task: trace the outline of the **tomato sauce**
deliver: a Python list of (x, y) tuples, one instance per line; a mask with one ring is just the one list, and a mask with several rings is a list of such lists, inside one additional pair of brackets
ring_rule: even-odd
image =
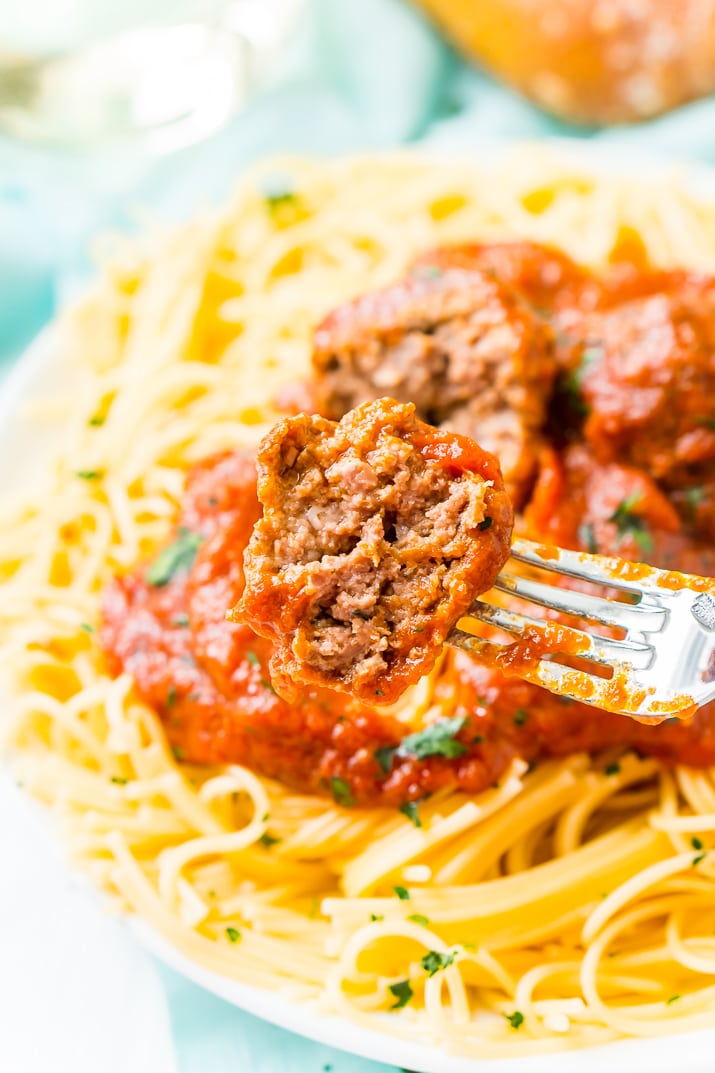
[[(433, 718), (450, 719), (449, 749), (424, 740), (420, 749), (405, 743), (405, 727), (391, 715), (326, 689), (309, 689), (299, 704), (287, 704), (273, 690), (268, 673), (271, 645), (243, 625), (227, 621), (226, 610), (238, 602), (243, 586), (243, 550), (259, 513), (254, 463), (231, 452), (205, 461), (191, 472), (172, 544), (158, 559), (114, 580), (104, 593), (101, 638), (111, 672), (130, 672), (143, 699), (159, 713), (177, 758), (194, 764), (240, 763), (302, 791), (329, 794), (342, 804), (398, 804), (422, 799), (443, 786), (475, 792), (497, 783), (515, 756), (533, 762), (543, 757), (627, 747), (667, 763), (715, 765), (715, 703), (702, 708), (688, 724), (671, 720), (654, 727), (553, 696), (538, 687), (479, 664), (462, 653), (448, 650), (435, 681)], [(642, 265), (620, 264), (600, 280), (555, 252), (523, 244), (463, 248), (525, 294), (568, 336), (557, 354), (562, 366), (562, 389), (554, 395), (547, 447), (541, 440), (538, 476), (517, 530), (531, 539), (715, 577), (715, 450), (715, 361), (708, 347), (710, 282), (684, 273), (651, 273)], [(651, 313), (639, 305), (632, 321), (622, 312), (628, 303), (649, 303), (654, 294), (664, 297)], [(444, 463), (470, 468), (472, 461), (467, 449)], [(585, 323), (594, 366), (583, 371)], [(657, 425), (667, 406), (677, 409), (664, 430)], [(667, 328), (670, 308), (677, 309), (676, 328)], [(614, 427), (618, 449), (610, 448), (607, 429)], [(647, 446), (649, 436), (657, 446), (651, 466)], [(598, 346), (600, 323), (606, 343)], [(440, 250), (424, 258), (434, 264)], [(620, 317), (607, 319), (615, 306)]]

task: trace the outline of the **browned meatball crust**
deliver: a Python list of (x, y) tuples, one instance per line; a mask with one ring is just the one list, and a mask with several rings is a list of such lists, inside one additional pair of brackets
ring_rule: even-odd
[(353, 406), (386, 395), (415, 404), (418, 416), (434, 425), (475, 438), (499, 458), (508, 492), (519, 503), (533, 471), (555, 372), (551, 329), (514, 289), (496, 279), (493, 273), (456, 266), (425, 266), (394, 285), (362, 297), (333, 311), (316, 330), (314, 356), (319, 411), (331, 419), (338, 419)]

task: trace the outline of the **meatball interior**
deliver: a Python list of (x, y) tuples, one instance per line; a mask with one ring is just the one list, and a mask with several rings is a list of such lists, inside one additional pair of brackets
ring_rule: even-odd
[(478, 595), (491, 587), (508, 556), (514, 515), (496, 460), (470, 439), (432, 428), (415, 417), (415, 406), (384, 399), (360, 406), (337, 422), (303, 415), (280, 422), (263, 441), (258, 453), (259, 495), (265, 513), (256, 526), (245, 556), (246, 589), (232, 615), (275, 643), (271, 672), (275, 687), (283, 696), (295, 696), (296, 683), (320, 683), (377, 703), (389, 703), (433, 666), (448, 633)]

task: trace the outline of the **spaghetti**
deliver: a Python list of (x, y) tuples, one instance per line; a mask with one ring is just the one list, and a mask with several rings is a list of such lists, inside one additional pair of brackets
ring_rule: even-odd
[[(392, 807), (342, 808), (232, 765), (201, 767), (175, 761), (156, 714), (139, 698), (129, 675), (108, 676), (96, 638), (100, 590), (112, 575), (155, 553), (170, 531), (189, 467), (214, 452), (254, 447), (279, 416), (273, 400), (308, 371), (313, 326), (337, 303), (395, 279), (423, 249), (468, 238), (525, 237), (558, 245), (583, 263), (601, 266), (616, 242), (639, 241), (655, 265), (679, 264), (715, 271), (715, 209), (690, 198), (674, 179), (646, 184), (588, 176), (530, 148), (499, 164), (431, 162), (408, 155), (319, 164), (287, 159), (248, 177), (225, 212), (195, 220), (176, 232), (114, 247), (98, 286), (58, 329), (57, 341), (78, 382), (65, 401), (37, 402), (35, 417), (61, 412), (63, 425), (43, 487), (6, 503), (0, 529), (2, 661), (12, 679), (3, 725), (17, 776), (28, 790), (52, 807), (74, 860), (124, 909), (138, 913), (185, 955), (222, 974), (369, 1025), (473, 1056), (528, 1054), (712, 1026), (715, 994), (715, 770), (662, 769), (655, 760), (620, 751), (545, 760), (532, 769), (517, 759), (497, 784), (479, 795), (439, 792), (420, 805), (420, 828)], [(394, 716), (412, 726), (431, 701), (427, 678), (399, 702)]]

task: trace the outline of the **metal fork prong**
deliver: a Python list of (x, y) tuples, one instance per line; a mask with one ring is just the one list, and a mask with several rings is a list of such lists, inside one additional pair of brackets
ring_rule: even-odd
[[(624, 563), (622, 560), (563, 549), (548, 547), (528, 540), (518, 539), (513, 542), (511, 549), (511, 556), (518, 561), (552, 572), (620, 589), (640, 595), (646, 590), (656, 591), (660, 597), (668, 596), (668, 590), (658, 586), (657, 580), (665, 572), (646, 566), (642, 566), (642, 575), (637, 578), (628, 578), (620, 576)], [(632, 564), (625, 564), (630, 569)], [(541, 554), (545, 550), (547, 555)]]
[(641, 606), (624, 604), (572, 590), (563, 590), (547, 584), (501, 572), (495, 584), (495, 588), (515, 595), (544, 607), (582, 617), (608, 625), (644, 632), (658, 632), (665, 624), (668, 615), (665, 610)]
[[(637, 669), (644, 670), (650, 666), (654, 653), (650, 645), (631, 640), (618, 640), (600, 637), (571, 627), (563, 627), (568, 634), (579, 642), (578, 654), (594, 662), (606, 665), (626, 663)], [(543, 631), (547, 624), (543, 620), (477, 601), (470, 608), (469, 615), (518, 637), (523, 637), (525, 629)]]

